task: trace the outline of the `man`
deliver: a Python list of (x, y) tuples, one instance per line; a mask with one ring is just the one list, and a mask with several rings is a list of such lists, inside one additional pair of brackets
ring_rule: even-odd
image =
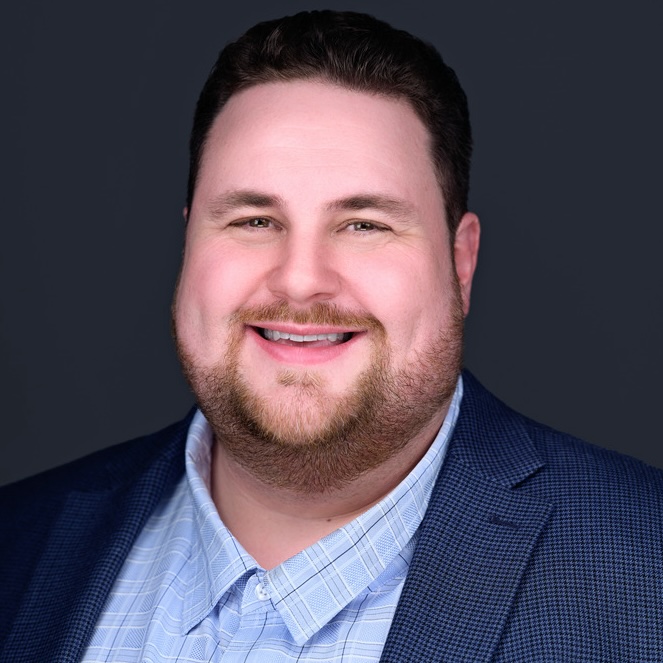
[(3, 529), (2, 661), (540, 661), (653, 661), (663, 659), (661, 473), (638, 462), (582, 443), (524, 418), (502, 405), (461, 368), (463, 318), (467, 314), (479, 242), (479, 220), (466, 209), (471, 135), (465, 97), (454, 75), (431, 47), (372, 18), (352, 13), (312, 12), (258, 25), (223, 51), (200, 96), (192, 133), (185, 253), (172, 311), (180, 360), (201, 408), (170, 428), (3, 490)]

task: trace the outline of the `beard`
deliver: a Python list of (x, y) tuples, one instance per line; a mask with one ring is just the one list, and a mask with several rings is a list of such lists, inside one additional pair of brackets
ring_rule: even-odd
[[(224, 359), (213, 367), (204, 367), (197, 363), (178, 337), (174, 326), (177, 350), (185, 375), (214, 434), (215, 440), (232, 459), (263, 484), (302, 494), (320, 494), (338, 490), (395, 456), (448, 406), (456, 385), (462, 361), (463, 315), (459, 292), (456, 288), (447, 325), (404, 368), (394, 369), (391, 365), (391, 355), (384, 326), (374, 317), (341, 310), (332, 304), (317, 303), (307, 311), (293, 310), (284, 302), (238, 312), (230, 322), (230, 339)], [(257, 394), (241, 373), (240, 352), (246, 324), (257, 320), (262, 323), (281, 322), (367, 329), (372, 342), (369, 366), (356, 378), (354, 386), (343, 396), (335, 397), (326, 392), (323, 378), (313, 370), (285, 369), (277, 375), (278, 386), (291, 397), (268, 398)]]

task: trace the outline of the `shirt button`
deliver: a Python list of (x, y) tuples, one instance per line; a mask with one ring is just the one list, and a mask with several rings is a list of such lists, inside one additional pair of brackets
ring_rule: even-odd
[(255, 589), (255, 593), (257, 598), (262, 601), (268, 600), (270, 598), (268, 593), (264, 587), (263, 583), (258, 583)]

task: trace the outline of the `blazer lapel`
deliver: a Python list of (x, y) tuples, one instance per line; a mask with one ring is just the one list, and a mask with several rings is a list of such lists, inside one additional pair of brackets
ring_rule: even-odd
[(542, 466), (520, 418), (484, 390), (469, 373), (464, 373), (465, 394), (459, 418), (449, 450), (419, 533), (419, 539), (381, 660), (386, 663), (447, 661), (480, 663), (491, 659), (499, 640), (519, 584), (537, 540), (552, 511), (552, 505), (518, 492), (515, 488)]

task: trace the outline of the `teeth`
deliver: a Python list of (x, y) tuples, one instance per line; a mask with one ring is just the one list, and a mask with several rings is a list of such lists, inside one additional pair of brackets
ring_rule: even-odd
[(265, 338), (272, 341), (287, 340), (298, 342), (326, 341), (334, 343), (340, 340), (346, 340), (350, 337), (349, 333), (312, 334), (304, 335), (286, 333), (264, 328), (263, 330)]

